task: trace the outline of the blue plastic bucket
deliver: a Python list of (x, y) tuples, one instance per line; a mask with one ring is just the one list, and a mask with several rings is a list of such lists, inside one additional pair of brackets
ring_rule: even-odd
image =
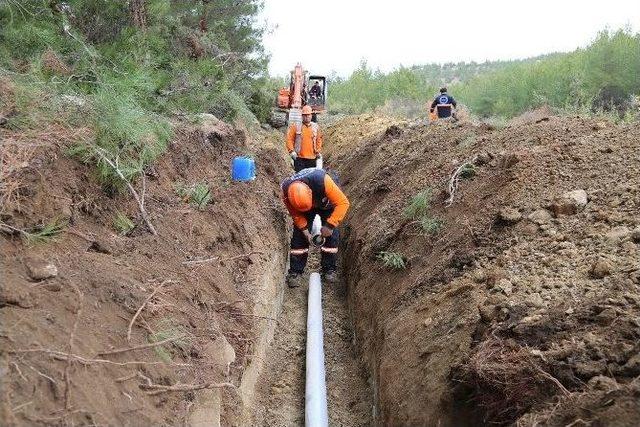
[(250, 181), (255, 179), (255, 163), (253, 159), (249, 157), (237, 157), (233, 159), (231, 171), (232, 173), (232, 180), (237, 181)]

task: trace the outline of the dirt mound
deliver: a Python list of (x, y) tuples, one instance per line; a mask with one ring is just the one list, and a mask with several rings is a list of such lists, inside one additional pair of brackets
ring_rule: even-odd
[[(343, 255), (357, 342), (373, 380), (380, 422), (386, 425), (476, 425), (479, 418), (488, 424), (563, 425), (582, 422), (597, 425), (635, 425), (640, 423), (639, 375), (640, 257), (640, 159), (637, 146), (640, 124), (620, 125), (583, 118), (548, 117), (496, 130), (490, 126), (467, 123), (395, 124), (375, 136), (350, 144), (344, 141), (354, 123), (338, 124), (326, 133), (330, 163), (337, 166), (352, 203)], [(331, 135), (342, 136), (334, 146)]]
[[(32, 150), (25, 154), (11, 174), (18, 187), (2, 210), (2, 287), (0, 297), (3, 425), (169, 425), (207, 423), (236, 424), (243, 417), (242, 401), (253, 393), (246, 372), (260, 371), (256, 364), (268, 339), (263, 319), (277, 299), (271, 296), (283, 290), (281, 280), (285, 257), (285, 215), (278, 198), (278, 184), (287, 168), (276, 136), (264, 134), (251, 139), (244, 132), (205, 116), (202, 126), (176, 122), (175, 137), (167, 153), (146, 173), (146, 208), (159, 235), (148, 234), (133, 199), (127, 194), (106, 194), (95, 179), (93, 168), (65, 155), (65, 142), (30, 140)], [(250, 183), (231, 183), (229, 169), (233, 156), (254, 152), (258, 169), (257, 179)], [(202, 182), (210, 188), (211, 203), (199, 209), (175, 191)], [(39, 243), (27, 243), (16, 230), (56, 223), (55, 237)], [(136, 228), (126, 235), (117, 234), (112, 223), (119, 213), (131, 218)], [(2, 128), (0, 138), (6, 142), (18, 136)]]
[(532, 124), (539, 123), (543, 121), (549, 120), (553, 113), (550, 107), (545, 105), (541, 107), (534, 110), (527, 111), (516, 117), (508, 121), (508, 126), (514, 126)]
[(339, 124), (324, 129), (326, 139), (331, 142), (331, 146), (327, 156), (327, 161), (331, 163), (331, 153), (336, 153), (349, 150), (350, 147), (354, 147), (360, 145), (363, 141), (372, 139), (382, 134), (390, 126), (398, 123), (398, 119), (387, 116), (378, 116), (371, 114), (365, 114), (356, 116), (350, 116), (340, 121)]

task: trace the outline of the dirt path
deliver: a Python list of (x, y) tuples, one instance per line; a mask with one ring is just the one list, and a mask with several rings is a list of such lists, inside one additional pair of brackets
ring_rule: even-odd
[[(265, 426), (300, 426), (304, 423), (306, 308), (307, 286), (295, 289), (286, 289), (283, 306), (274, 340), (265, 363), (265, 373), (258, 385), (254, 424)], [(371, 398), (370, 389), (363, 371), (358, 363), (352, 341), (353, 334), (348, 314), (343, 283), (331, 287), (323, 286), (323, 313), (325, 360), (328, 399), (329, 421), (332, 426), (364, 426), (371, 424)]]

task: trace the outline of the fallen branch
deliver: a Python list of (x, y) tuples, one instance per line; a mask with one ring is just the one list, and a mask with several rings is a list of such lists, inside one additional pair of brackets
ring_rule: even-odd
[(157, 285), (151, 294), (147, 297), (143, 303), (138, 309), (132, 318), (128, 326), (127, 335), (127, 342), (130, 342), (132, 330), (132, 328), (137, 318), (140, 314), (146, 305), (164, 285), (173, 282), (170, 280), (166, 280)]
[(90, 144), (98, 156), (110, 166), (119, 177), (127, 186), (129, 190), (135, 199), (138, 205), (138, 207), (144, 221), (153, 235), (157, 235), (157, 232), (152, 224), (150, 220), (147, 212), (144, 206), (144, 199), (139, 196), (139, 195), (131, 183), (124, 175), (116, 163), (115, 163), (105, 154), (105, 150), (100, 147), (95, 146)]
[(15, 413), (21, 409), (27, 406), (32, 404), (33, 402), (34, 401), (29, 401), (25, 403), (24, 403), (13, 408), (11, 410), (12, 413)]
[(164, 340), (152, 343), (135, 346), (131, 347), (116, 349), (108, 351), (105, 351), (97, 353), (98, 356), (103, 356), (123, 353), (126, 352), (156, 347), (161, 345), (181, 339), (187, 336), (183, 334), (177, 336), (168, 338)]

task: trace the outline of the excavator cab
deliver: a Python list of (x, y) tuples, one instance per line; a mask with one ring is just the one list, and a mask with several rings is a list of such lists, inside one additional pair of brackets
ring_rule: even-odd
[(326, 110), (327, 88), (327, 81), (324, 76), (312, 75), (308, 77), (306, 88), (307, 89), (306, 104), (307, 105), (311, 106), (314, 113), (324, 112)]

